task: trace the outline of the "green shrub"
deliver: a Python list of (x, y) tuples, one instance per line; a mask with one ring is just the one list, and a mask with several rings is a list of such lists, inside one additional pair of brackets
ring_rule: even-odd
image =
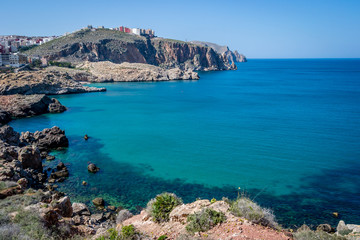
[(304, 231), (299, 231), (293, 234), (295, 240), (346, 240), (346, 238), (344, 237), (333, 234), (329, 234), (325, 232), (321, 231), (316, 231), (306, 230), (302, 230)]
[(50, 231), (46, 228), (38, 215), (31, 211), (19, 211), (17, 215), (15, 216), (14, 221), (20, 228), (22, 233), (28, 236), (33, 239), (50, 239), (51, 234), (52, 235)]
[(169, 238), (165, 235), (160, 236), (157, 240), (165, 240)]
[(62, 67), (67, 68), (74, 68), (74, 66), (69, 62), (63, 62), (49, 61), (49, 65), (54, 66)]
[(166, 192), (156, 196), (155, 198), (148, 202), (147, 207), (147, 209), (148, 213), (152, 216), (153, 220), (154, 221), (158, 223), (163, 222), (169, 221), (169, 215), (172, 210), (177, 206), (181, 204), (182, 204), (182, 200), (172, 193), (166, 193)]
[(138, 234), (138, 233), (133, 225), (129, 225), (127, 226), (123, 226), (121, 230), (121, 235), (122, 239), (127, 239), (125, 240), (130, 239), (128, 240), (136, 239), (136, 237)]
[(252, 222), (266, 226), (272, 227), (275, 228), (279, 227), (275, 220), (275, 217), (273, 213), (270, 209), (260, 207), (260, 206), (248, 198), (244, 197), (240, 197), (235, 201), (231, 203), (230, 207), (230, 211), (236, 216), (245, 218)]
[(187, 219), (188, 223), (187, 227), (186, 225), (186, 230), (191, 233), (200, 232), (204, 232), (225, 221), (226, 219), (224, 213), (220, 212), (207, 208), (206, 208), (204, 209), (203, 209), (199, 212), (189, 215)]
[(214, 198), (212, 198), (210, 202), (212, 204), (216, 202), (217, 200)]

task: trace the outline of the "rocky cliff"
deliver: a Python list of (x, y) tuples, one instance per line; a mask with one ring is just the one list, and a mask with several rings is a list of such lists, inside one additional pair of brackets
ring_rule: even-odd
[(233, 51), (230, 50), (228, 46), (222, 46), (214, 43), (199, 41), (191, 41), (191, 43), (202, 46), (210, 47), (211, 48), (219, 54), (226, 57), (230, 63), (239, 62), (247, 62), (247, 61), (246, 57), (242, 54), (239, 54), (237, 50)]
[(215, 51), (211, 47), (202, 46), (180, 41), (159, 38), (149, 39), (143, 37), (106, 29), (97, 29), (96, 31), (82, 30), (49, 42), (25, 52), (24, 54), (44, 57), (49, 60), (77, 62), (86, 61), (94, 62), (101, 61), (110, 61), (114, 63), (121, 63), (125, 62), (136, 63), (145, 63), (168, 68), (178, 67), (184, 70), (188, 69), (209, 71), (210, 70), (225, 70), (236, 69), (235, 65), (230, 63), (228, 59)]

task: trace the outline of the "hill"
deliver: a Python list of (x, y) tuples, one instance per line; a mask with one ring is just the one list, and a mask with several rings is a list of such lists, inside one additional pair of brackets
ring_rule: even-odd
[(125, 62), (136, 63), (145, 63), (167, 68), (171, 68), (178, 67), (184, 70), (202, 70), (206, 71), (213, 70), (227, 70), (236, 69), (235, 64), (231, 64), (226, 57), (216, 52), (213, 48), (170, 39), (157, 38), (151, 39), (118, 31), (106, 29), (95, 29), (91, 30), (81, 30), (54, 40), (29, 50), (23, 53), (32, 56), (39, 56), (54, 61), (67, 61), (77, 63), (84, 61), (96, 62), (99, 61), (110, 61), (114, 63), (121, 63)]

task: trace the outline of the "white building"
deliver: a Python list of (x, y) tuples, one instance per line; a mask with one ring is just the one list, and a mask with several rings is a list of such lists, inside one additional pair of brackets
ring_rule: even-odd
[(140, 35), (140, 29), (138, 28), (132, 28), (132, 33), (138, 35)]
[(19, 57), (20, 56), (16, 55), (11, 54), (10, 56), (9, 54), (9, 65), (12, 67), (18, 67), (20, 66), (19, 61)]

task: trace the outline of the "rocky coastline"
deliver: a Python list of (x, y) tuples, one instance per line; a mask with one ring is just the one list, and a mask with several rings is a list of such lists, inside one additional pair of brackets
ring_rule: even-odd
[[(28, 215), (36, 216), (36, 220), (43, 230), (42, 237), (56, 236), (50, 239), (110, 239), (110, 234), (123, 234), (124, 229), (132, 229), (134, 238), (124, 238), (128, 239), (253, 239), (282, 240), (295, 239), (316, 239), (314, 238), (301, 238), (305, 236), (326, 237), (321, 239), (358, 239), (360, 235), (360, 226), (340, 221), (336, 229), (326, 223), (318, 226), (316, 231), (311, 231), (305, 224), (295, 232), (289, 229), (281, 229), (277, 224), (271, 212), (258, 206), (250, 200), (245, 198), (233, 202), (227, 199), (219, 200), (198, 200), (192, 203), (184, 204), (180, 200), (167, 211), (160, 222), (157, 219), (159, 212), (154, 210), (157, 202), (163, 196), (177, 197), (173, 194), (163, 193), (149, 202), (147, 208), (142, 210), (140, 214), (134, 215), (120, 206), (107, 206), (106, 199), (96, 198), (92, 201), (92, 206), (97, 208), (95, 212), (89, 211), (90, 207), (83, 203), (73, 202), (66, 194), (56, 190), (56, 183), (65, 181), (71, 174), (67, 163), (60, 162), (56, 167), (45, 169), (42, 162), (46, 160), (54, 160), (51, 151), (68, 147), (69, 143), (64, 131), (57, 127), (48, 128), (34, 133), (28, 132), (17, 133), (9, 125), (0, 126), (0, 217), (5, 227), (0, 226), (0, 234), (7, 235), (9, 229), (19, 228), (16, 222), (19, 217), (27, 219)], [(209, 213), (214, 214), (220, 214), (222, 220), (218, 223), (206, 222), (195, 223), (193, 217), (202, 217)], [(244, 203), (249, 204), (250, 209), (265, 214), (255, 218), (254, 215), (239, 215)], [(24, 237), (32, 234), (20, 229), (19, 234)], [(164, 198), (162, 204), (165, 204), (168, 198)], [(95, 172), (89, 170), (89, 175)]]

